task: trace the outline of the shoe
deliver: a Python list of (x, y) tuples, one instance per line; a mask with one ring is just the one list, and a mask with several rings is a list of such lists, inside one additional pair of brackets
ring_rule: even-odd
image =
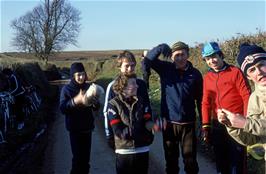
[(19, 130), (23, 129), (24, 127), (24, 122), (20, 122), (22, 123), (18, 123), (17, 128)]

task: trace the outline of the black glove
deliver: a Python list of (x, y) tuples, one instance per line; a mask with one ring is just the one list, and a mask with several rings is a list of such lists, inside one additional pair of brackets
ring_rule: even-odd
[(202, 131), (201, 129), (202, 133), (202, 138), (205, 143), (210, 144), (211, 138), (211, 126), (207, 124), (206, 124), (202, 126)]

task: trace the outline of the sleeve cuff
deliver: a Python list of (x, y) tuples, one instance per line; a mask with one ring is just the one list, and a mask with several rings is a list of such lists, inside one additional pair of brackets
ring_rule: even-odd
[(75, 101), (74, 103), (74, 99), (71, 99), (71, 102), (72, 106), (76, 106)]

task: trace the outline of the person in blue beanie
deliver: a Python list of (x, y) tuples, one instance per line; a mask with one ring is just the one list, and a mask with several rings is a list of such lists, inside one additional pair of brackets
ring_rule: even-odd
[(65, 115), (66, 128), (69, 132), (72, 154), (72, 166), (70, 174), (88, 174), (90, 167), (90, 162), (91, 144), (92, 132), (94, 128), (94, 123), (93, 110), (97, 110), (99, 108), (99, 104), (98, 100), (94, 97), (90, 97), (89, 102), (85, 92), (90, 88), (90, 84), (86, 83), (87, 77), (83, 64), (78, 62), (76, 62), (71, 65), (70, 72), (70, 76), (71, 78), (70, 83), (64, 86), (61, 91), (60, 100), (60, 108), (61, 112)]
[[(266, 151), (266, 51), (261, 47), (257, 45), (252, 45), (245, 43), (240, 46), (239, 56), (238, 54), (237, 61), (248, 80), (252, 81), (255, 87), (255, 89), (252, 93), (249, 99), (247, 113), (247, 117), (243, 117), (240, 113), (236, 113), (224, 108), (218, 109), (218, 119), (221, 123), (226, 125), (228, 133), (239, 143), (246, 146), (248, 145), (261, 144), (265, 151)], [(265, 161), (266, 161), (266, 152), (264, 157)], [(265, 168), (266, 164), (265, 162)]]
[[(144, 59), (145, 65), (150, 67), (158, 73), (160, 77), (161, 89), (161, 116), (167, 123), (163, 130), (163, 144), (166, 163), (166, 174), (175, 174), (179, 172), (179, 156), (182, 155), (184, 164), (184, 169), (187, 174), (197, 174), (199, 170), (197, 161), (196, 136), (195, 130), (196, 128), (196, 105), (199, 113), (201, 115), (202, 86), (203, 82), (201, 72), (193, 67), (191, 62), (188, 61), (189, 55), (189, 49), (188, 45), (182, 42), (176, 42), (171, 48), (166, 44), (161, 44), (155, 47), (148, 52)], [(171, 62), (158, 59), (161, 54), (166, 58), (171, 57)]]
[(224, 59), (224, 55), (217, 42), (206, 42), (202, 48), (202, 58), (209, 68), (207, 73), (203, 76), (203, 88), (202, 111), (202, 131), (203, 141), (207, 144), (212, 145), (215, 156), (215, 158), (217, 173), (226, 174), (233, 174), (237, 173), (242, 174), (246, 173), (246, 151), (245, 147), (239, 144), (229, 136), (224, 125), (220, 124), (217, 118), (217, 110), (221, 108), (225, 108), (242, 114), (246, 113), (250, 92), (250, 88), (243, 74), (239, 68), (226, 63)]

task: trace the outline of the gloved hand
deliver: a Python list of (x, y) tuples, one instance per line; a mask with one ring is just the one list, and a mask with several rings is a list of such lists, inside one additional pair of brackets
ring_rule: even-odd
[(210, 144), (211, 138), (211, 126), (207, 124), (206, 124), (202, 126), (202, 131), (201, 129), (202, 133), (202, 139), (205, 143)]

